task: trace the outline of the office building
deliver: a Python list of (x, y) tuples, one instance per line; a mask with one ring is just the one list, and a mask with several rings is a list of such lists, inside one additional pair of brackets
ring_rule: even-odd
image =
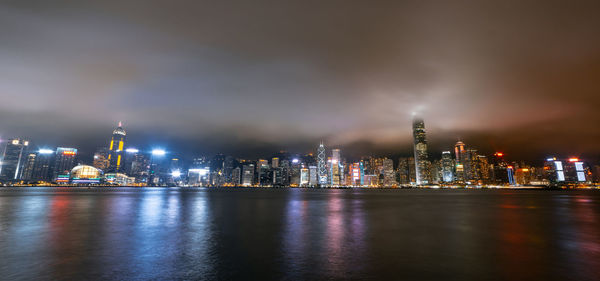
[(15, 139), (10, 139), (5, 142), (2, 147), (2, 152), (0, 160), (0, 181), (13, 181), (20, 180), (26, 160), (28, 151), (29, 141), (24, 139), (14, 138)]
[(413, 130), (414, 148), (414, 152), (416, 175), (416, 184), (418, 185), (429, 184), (429, 177), (430, 177), (428, 168), (429, 164), (427, 149), (427, 145), (425, 128), (424, 121), (418, 117), (413, 120)]

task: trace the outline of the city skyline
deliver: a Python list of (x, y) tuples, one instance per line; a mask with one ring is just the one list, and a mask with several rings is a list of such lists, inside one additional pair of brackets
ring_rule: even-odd
[[(240, 159), (258, 159), (269, 158), (283, 152), (298, 155), (319, 154), (318, 144), (325, 144), (328, 148), (343, 149), (347, 158), (355, 160), (365, 157), (415, 157), (417, 153), (416, 144), (418, 139), (429, 138), (430, 133), (429, 129), (425, 130), (422, 117), (413, 113), (411, 122), (413, 131), (405, 133), (411, 136), (412, 142), (401, 146), (395, 151), (387, 153), (377, 149), (371, 152), (360, 148), (358, 154), (352, 151), (352, 145), (330, 145), (321, 141), (303, 150), (290, 150), (282, 148), (272, 147), (257, 151), (249, 149), (237, 154), (228, 152), (229, 150), (200, 152), (192, 147), (177, 147), (177, 142), (171, 143), (167, 140), (153, 142), (140, 140), (140, 136), (133, 136), (134, 141), (123, 141), (132, 137), (125, 131), (123, 121), (117, 121), (117, 126), (112, 128), (112, 137), (107, 141), (102, 141), (106, 136), (92, 142), (101, 144), (93, 147), (88, 144), (79, 144), (71, 142), (60, 144), (50, 144), (46, 141), (33, 139), (21, 136), (13, 136), (0, 138), (0, 145), (12, 139), (18, 139), (27, 141), (31, 152), (45, 151), (63, 147), (74, 147), (79, 151), (78, 158), (81, 162), (90, 164), (95, 160), (94, 155), (101, 149), (106, 149), (106, 156), (124, 157), (125, 149), (133, 149), (142, 153), (151, 153), (153, 149), (164, 150), (173, 155), (190, 160), (195, 157), (209, 157), (220, 154), (228, 155)], [(529, 164), (540, 164), (548, 157), (558, 157), (563, 158), (578, 157), (594, 163), (598, 162), (597, 158), (588, 156), (596, 154), (547, 152), (536, 158), (528, 158), (518, 154), (512, 154), (514, 161), (523, 161)], [(464, 146), (465, 139), (458, 138), (447, 145), (436, 144), (433, 154), (427, 151), (430, 143), (425, 140), (425, 150), (424, 159), (433, 159), (440, 158), (447, 151), (452, 151), (454, 157), (458, 152), (455, 146), (460, 143)], [(481, 148), (469, 141), (470, 146), (475, 147), (486, 155), (492, 155), (498, 152), (508, 155), (503, 149), (490, 150)], [(106, 159), (114, 165), (117, 163), (117, 159)], [(115, 135), (118, 139), (115, 143)]]
[(411, 112), (418, 112), (428, 120), (430, 151), (438, 153), (460, 138), (490, 153), (501, 150), (532, 161), (543, 158), (549, 152), (599, 159), (600, 151), (595, 140), (600, 137), (597, 113), (600, 39), (596, 35), (600, 19), (592, 12), (598, 9), (597, 0), (566, 6), (559, 1), (506, 3), (502, 1), (448, 3), (399, 1), (374, 5), (360, 1), (322, 3), (316, 7), (302, 1), (275, 4), (263, 2), (245, 3), (180, 2), (144, 1), (144, 9), (136, 9), (136, 2), (104, 1), (94, 3), (10, 1), (0, 4), (0, 35), (4, 39), (0, 52), (3, 63), (0, 67), (0, 136), (47, 140), (49, 145), (79, 146), (87, 155), (103, 143), (98, 140), (120, 119), (126, 124), (136, 143), (169, 143), (175, 148), (205, 154), (220, 152), (250, 157), (279, 150), (306, 151), (323, 139), (328, 145), (343, 146), (350, 155), (373, 153), (384, 155), (412, 151), (411, 135), (401, 128), (411, 123)]
[(213, 155), (199, 155), (184, 151), (169, 151), (159, 145), (148, 149), (141, 149), (135, 144), (127, 143), (128, 133), (120, 121), (105, 146), (98, 147), (93, 155), (93, 161), (86, 161), (77, 147), (36, 148), (29, 139), (13, 138), (0, 142), (0, 180), (11, 184), (70, 184), (81, 185), (94, 184), (152, 186), (176, 185), (191, 186), (328, 187), (456, 187), (465, 186), (512, 187), (532, 185), (537, 186), (562, 186), (591, 184), (599, 179), (600, 167), (594, 161), (577, 157), (557, 158), (555, 154), (544, 158), (543, 165), (529, 164), (514, 155), (509, 160), (503, 152), (488, 154), (459, 140), (454, 146), (454, 158), (450, 149), (438, 155), (428, 154), (427, 132), (424, 119), (415, 114), (412, 125), (413, 139), (413, 155), (408, 157), (378, 157), (371, 154), (356, 158), (348, 157), (336, 146), (329, 148), (321, 141), (314, 151), (303, 153), (280, 151), (267, 156), (251, 159), (218, 153)]

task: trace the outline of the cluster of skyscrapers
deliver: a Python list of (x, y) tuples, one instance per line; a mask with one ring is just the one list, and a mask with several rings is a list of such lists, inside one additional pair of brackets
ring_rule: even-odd
[(367, 156), (355, 161), (347, 161), (338, 147), (328, 150), (322, 141), (316, 148), (316, 154), (292, 154), (281, 150), (268, 159), (246, 160), (220, 154), (210, 157), (195, 157), (186, 162), (161, 149), (142, 151), (127, 145), (126, 134), (121, 122), (113, 132), (106, 146), (97, 149), (90, 163), (81, 163), (77, 149), (68, 147), (46, 148), (32, 151), (29, 140), (17, 138), (5, 140), (0, 145), (0, 181), (4, 184), (29, 184), (48, 185), (52, 184), (165, 186), (174, 185), (197, 186), (324, 187), (384, 187), (419, 186), (502, 186), (590, 184), (595, 180), (591, 174), (599, 175), (600, 166), (593, 166), (597, 173), (592, 173), (588, 165), (576, 158), (561, 160), (554, 157), (548, 159), (542, 168), (505, 160), (503, 153), (498, 152), (491, 155), (484, 155), (459, 140), (453, 150), (443, 151), (439, 158), (429, 156), (424, 120), (416, 118), (413, 122), (414, 155), (399, 158), (395, 164), (392, 158)]

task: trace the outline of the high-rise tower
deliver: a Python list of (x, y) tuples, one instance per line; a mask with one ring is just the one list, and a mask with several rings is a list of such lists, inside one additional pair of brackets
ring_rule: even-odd
[(0, 155), (0, 180), (17, 180), (21, 179), (22, 172), (25, 162), (27, 155), (27, 151), (30, 141), (18, 138), (14, 138), (7, 141)]
[(331, 180), (330, 182), (332, 186), (340, 186), (341, 184), (341, 177), (343, 172), (343, 168), (341, 164), (341, 156), (340, 149), (333, 149), (332, 151), (331, 164)]
[(317, 153), (317, 157), (318, 181), (321, 186), (327, 185), (328, 181), (327, 177), (326, 158), (326, 154), (324, 144), (321, 142), (318, 148)]
[(424, 121), (419, 118), (415, 118), (413, 121), (414, 153), (415, 157), (416, 181), (417, 185), (427, 184), (429, 176), (428, 169), (428, 158), (427, 149), (426, 134), (425, 130)]
[(123, 123), (119, 122), (118, 127), (113, 132), (109, 147), (108, 155), (109, 165), (108, 170), (112, 172), (120, 172), (122, 168), (122, 164), (124, 152), (124, 149), (126, 134), (125, 130), (122, 128), (122, 124)]

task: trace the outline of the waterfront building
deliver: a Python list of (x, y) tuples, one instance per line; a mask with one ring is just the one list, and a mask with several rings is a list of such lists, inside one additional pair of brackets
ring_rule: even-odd
[(302, 167), (300, 170), (300, 186), (305, 187), (306, 187), (309, 185), (310, 177), (309, 173), (309, 169), (305, 167)]
[(70, 179), (70, 182), (74, 184), (100, 184), (102, 176), (102, 171), (92, 166), (84, 165), (78, 165), (71, 170), (66, 173), (61, 173), (57, 179), (58, 182), (63, 183), (65, 178)]
[(23, 180), (32, 180), (33, 176), (33, 171), (35, 166), (35, 162), (37, 157), (37, 153), (28, 153), (26, 157), (24, 166), (23, 167), (23, 172), (21, 178)]
[(77, 154), (78, 149), (74, 148), (58, 147), (56, 151), (53, 172), (52, 180), (56, 180), (60, 177), (61, 178), (60, 182), (68, 181), (69, 175), (71, 171), (75, 166)]
[(562, 160), (552, 157), (547, 159), (544, 166), (544, 170), (546, 171), (547, 179), (553, 184), (571, 184), (591, 182), (591, 173), (583, 161), (576, 157), (572, 157), (566, 160)]
[(122, 126), (120, 121), (117, 128), (113, 131), (108, 151), (108, 157), (109, 165), (107, 170), (111, 172), (121, 172), (124, 152), (124, 147), (125, 143), (126, 133)]
[[(396, 178), (396, 173), (393, 166), (393, 160), (388, 158), (384, 158), (383, 163), (383, 186), (385, 187), (389, 187), (397, 185)], [(365, 183), (366, 185), (366, 180)]]
[(332, 154), (330, 168), (330, 176), (331, 180), (330, 184), (333, 186), (340, 186), (342, 182), (342, 178), (341, 175), (343, 172), (343, 167), (341, 161), (341, 154), (340, 149), (332, 149)]
[(242, 175), (242, 185), (245, 186), (252, 186), (254, 177), (254, 164), (247, 164), (243, 166)]
[(508, 170), (509, 165), (507, 161), (504, 160), (504, 153), (501, 152), (497, 152), (491, 157), (490, 161), (491, 183), (499, 185), (510, 184), (512, 176)]
[[(209, 184), (210, 168), (208, 167), (196, 167), (188, 169), (188, 173), (187, 177), (188, 181), (188, 185), (193, 186), (206, 186)], [(238, 174), (238, 181), (236, 185), (239, 185), (239, 173)], [(238, 173), (240, 170), (238, 167)]]
[(353, 163), (349, 165), (348, 173), (349, 171), (348, 177), (349, 181), (348, 184), (354, 186), (360, 186), (364, 185), (364, 173), (363, 162), (361, 161), (362, 162)]
[(129, 186), (135, 183), (135, 179), (134, 177), (130, 177), (125, 174), (121, 173), (108, 173), (104, 174), (104, 182), (108, 184), (123, 186)]
[(24, 139), (16, 138), (7, 140), (3, 145), (0, 161), (0, 180), (5, 181), (15, 181), (20, 179), (23, 171), (23, 167), (26, 161), (27, 154), (27, 150), (29, 145), (29, 141)]
[(413, 120), (413, 130), (414, 148), (414, 152), (416, 175), (416, 184), (418, 185), (429, 184), (429, 179), (428, 160), (427, 145), (425, 128), (424, 121), (418, 117)]
[(416, 183), (415, 161), (413, 157), (405, 157), (399, 158), (398, 165), (397, 176), (399, 184), (405, 185), (414, 184)]
[(36, 154), (35, 160), (31, 176), (29, 180), (49, 182), (53, 180), (52, 178), (53, 174), (53, 167), (55, 160), (55, 151), (48, 149), (40, 149)]
[(328, 175), (327, 169), (326, 154), (325, 148), (323, 143), (321, 142), (318, 148), (317, 153), (317, 161), (318, 177), (319, 185), (324, 186), (328, 184), (328, 179), (327, 175)]
[(98, 169), (103, 170), (107, 170), (110, 164), (110, 162), (108, 159), (109, 151), (108, 153), (108, 148), (104, 147), (99, 147), (94, 154), (93, 159), (93, 163), (92, 165)]
[(235, 187), (236, 186), (240, 185), (241, 181), (241, 168), (239, 167), (237, 167), (232, 170), (232, 176), (231, 185), (232, 183)]
[(319, 184), (318, 179), (319, 178), (318, 167), (313, 165), (312, 165), (308, 167), (309, 171), (309, 186), (314, 187), (318, 185)]
[(451, 153), (450, 151), (443, 151), (442, 154), (441, 162), (442, 176), (442, 181), (446, 183), (450, 183), (450, 182), (454, 181), (454, 162), (452, 158)]

